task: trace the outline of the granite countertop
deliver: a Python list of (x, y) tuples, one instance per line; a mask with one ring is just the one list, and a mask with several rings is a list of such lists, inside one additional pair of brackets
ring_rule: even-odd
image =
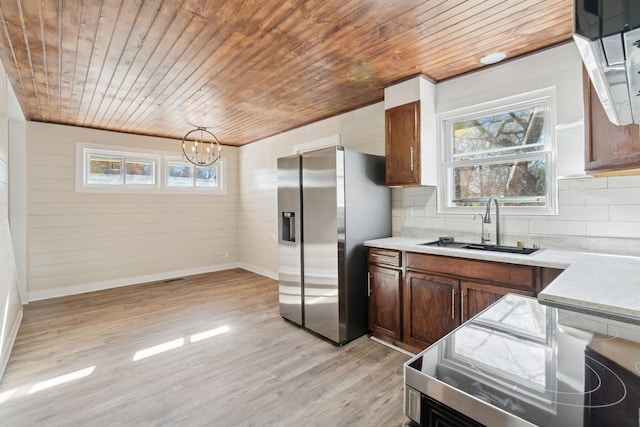
[(409, 237), (391, 237), (366, 241), (364, 246), (421, 253), (452, 256), (463, 258), (565, 269), (565, 271), (537, 295), (540, 302), (618, 316), (640, 323), (640, 257), (599, 254), (550, 249), (543, 249), (531, 255), (525, 255), (421, 245), (431, 240)]

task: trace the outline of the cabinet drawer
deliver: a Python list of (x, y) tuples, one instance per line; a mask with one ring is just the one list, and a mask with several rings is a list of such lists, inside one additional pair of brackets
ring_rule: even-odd
[(453, 276), (470, 278), (474, 280), (478, 280), (514, 286), (535, 289), (535, 267), (522, 265), (468, 259), (435, 255), (413, 253), (407, 252), (407, 268), (412, 269), (453, 275)]
[(396, 250), (392, 250), (375, 248), (369, 248), (368, 260), (369, 264), (374, 264), (385, 265), (393, 267), (401, 267), (401, 252)]

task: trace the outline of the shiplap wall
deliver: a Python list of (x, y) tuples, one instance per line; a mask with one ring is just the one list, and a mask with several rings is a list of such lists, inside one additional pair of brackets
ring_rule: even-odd
[(240, 148), (239, 162), (241, 171), (240, 200), (240, 219), (238, 231), (240, 259), (244, 268), (277, 279), (278, 264), (277, 239), (277, 157), (294, 154), (294, 147), (338, 135), (342, 146), (354, 148), (364, 153), (384, 155), (384, 103), (379, 103), (370, 106), (324, 120), (247, 145)]
[(22, 316), (22, 309), (15, 267), (15, 263), (9, 227), (9, 119), (11, 115), (10, 108), (15, 108), (10, 105), (9, 98), (11, 89), (4, 69), (0, 63), (0, 379), (4, 372)]
[(238, 223), (238, 150), (234, 147), (224, 147), (226, 182), (226, 195), (162, 194), (129, 194), (83, 193), (75, 191), (75, 169), (76, 141), (179, 153), (180, 141), (66, 126), (29, 122), (26, 127), (28, 186), (28, 291), (30, 300), (192, 274), (237, 266), (238, 257), (237, 229)]

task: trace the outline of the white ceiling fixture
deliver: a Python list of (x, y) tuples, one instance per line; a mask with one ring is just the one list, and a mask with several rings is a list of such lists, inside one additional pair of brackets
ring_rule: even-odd
[(507, 55), (503, 52), (493, 52), (481, 58), (480, 61), (481, 63), (486, 65), (493, 64), (497, 63), (503, 60), (506, 56)]

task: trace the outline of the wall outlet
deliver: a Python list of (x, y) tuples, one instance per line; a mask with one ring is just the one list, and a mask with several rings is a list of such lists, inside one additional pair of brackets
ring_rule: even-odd
[(225, 251), (224, 253), (224, 257), (227, 258), (229, 257), (229, 251)]

